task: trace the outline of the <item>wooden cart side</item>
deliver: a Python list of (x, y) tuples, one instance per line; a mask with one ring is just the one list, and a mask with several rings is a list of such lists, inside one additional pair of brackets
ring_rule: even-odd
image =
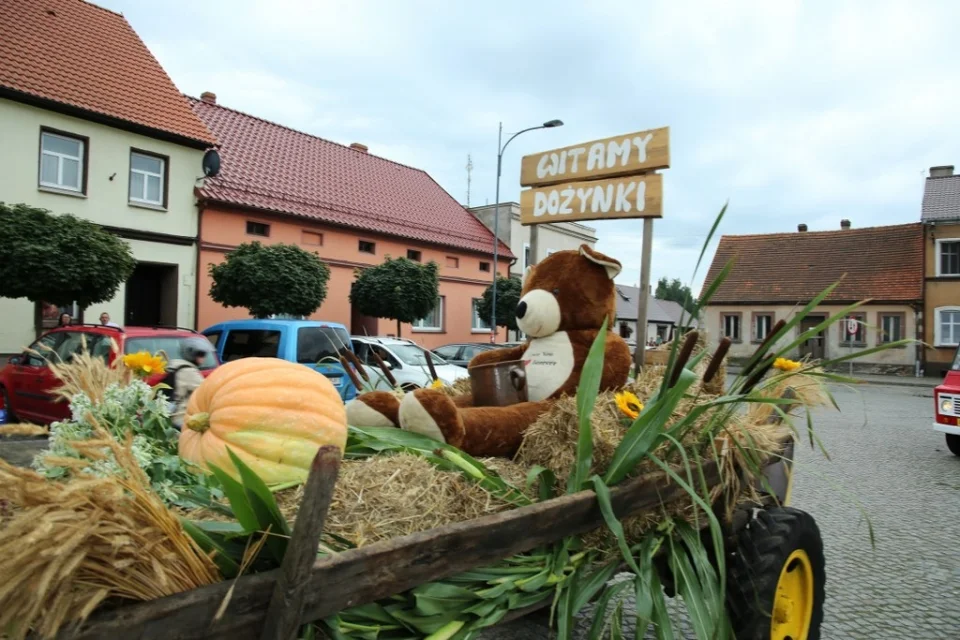
[[(584, 491), (525, 507), (441, 527), (317, 559), (313, 565), (304, 590), (302, 623), (322, 619), (346, 608), (376, 601), (431, 581), (442, 579), (474, 568), (493, 564), (504, 558), (602, 526), (604, 522), (594, 492)], [(277, 570), (197, 589), (153, 601), (129, 605), (95, 615), (78, 629), (61, 633), (60, 638), (111, 640), (117, 637), (147, 639), (211, 640), (217, 638), (233, 640), (259, 639), (276, 581), (282, 574)], [(646, 511), (685, 495), (685, 491), (661, 473), (631, 479), (610, 490), (615, 514), (620, 518)], [(719, 468), (714, 460), (703, 466), (707, 484), (719, 482)]]

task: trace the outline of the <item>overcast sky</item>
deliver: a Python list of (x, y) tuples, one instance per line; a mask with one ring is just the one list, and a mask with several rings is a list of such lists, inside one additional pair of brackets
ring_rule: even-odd
[[(222, 104), (341, 143), (363, 142), (376, 154), (426, 170), (459, 201), (466, 203), (466, 154), (473, 158), (471, 205), (494, 202), (497, 122), (509, 133), (557, 117), (565, 127), (527, 133), (513, 142), (506, 153), (500, 199), (518, 200), (520, 157), (526, 154), (648, 128), (671, 126), (672, 167), (664, 172), (664, 219), (655, 223), (653, 277), (678, 277), (690, 283), (696, 257), (716, 213), (727, 199), (731, 204), (721, 231), (728, 234), (792, 231), (803, 221), (813, 230), (838, 229), (841, 218), (850, 218), (856, 227), (918, 221), (924, 173), (931, 165), (960, 163), (960, 70), (956, 58), (960, 2), (771, 2), (503, 1), (467, 2), (394, 0), (327, 2), (316, 0), (169, 0), (160, 4), (131, 0), (97, 0), (125, 15), (182, 91), (194, 95), (213, 90)], [(596, 222), (599, 249), (624, 262), (623, 284), (636, 284), (639, 278), (641, 221)], [(714, 249), (712, 245), (694, 285), (697, 291)]]

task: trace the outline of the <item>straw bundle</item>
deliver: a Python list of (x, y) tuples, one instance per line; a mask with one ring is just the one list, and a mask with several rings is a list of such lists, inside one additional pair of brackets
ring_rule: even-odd
[[(69, 483), (50, 481), (37, 473), (0, 462), (0, 492), (10, 504), (0, 530), (0, 575), (5, 576), (0, 588), (0, 627), (12, 638), (24, 638), (31, 629), (43, 637), (51, 637), (65, 624), (80, 622), (107, 599), (151, 600), (216, 582), (221, 579), (212, 562), (183, 530), (178, 519), (151, 490), (149, 482), (131, 454), (129, 441), (122, 446), (103, 429), (97, 428), (96, 439), (77, 444), (85, 456), (94, 460), (105, 455), (103, 450), (110, 450), (124, 471), (124, 475), (99, 478), (81, 475)], [(89, 463), (70, 458), (61, 462), (79, 467)]]
[[(360, 546), (498, 512), (513, 507), (457, 472), (441, 470), (428, 460), (413, 454), (399, 453), (392, 455), (382, 455), (360, 460), (346, 460), (342, 463), (325, 525), (325, 531), (343, 537)], [(506, 460), (483, 460), (485, 464), (522, 489), (525, 472)], [(295, 518), (302, 496), (302, 487), (277, 494), (281, 511), (289, 521)]]
[[(78, 393), (84, 393), (96, 404), (102, 402), (106, 389), (114, 384), (123, 385), (131, 381), (131, 373), (122, 363), (122, 359), (118, 357), (111, 367), (102, 357), (92, 355), (84, 348), (81, 352), (76, 354), (66, 363), (50, 363), (50, 369), (62, 384), (53, 393), (67, 403)], [(112, 347), (115, 352), (119, 350), (116, 342), (111, 339)]]
[(49, 428), (28, 423), (16, 423), (0, 425), (0, 436), (42, 436), (49, 435)]

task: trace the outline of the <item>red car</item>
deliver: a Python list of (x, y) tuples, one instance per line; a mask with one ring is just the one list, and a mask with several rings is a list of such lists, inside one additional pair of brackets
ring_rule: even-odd
[(935, 430), (945, 433), (946, 443), (950, 451), (960, 457), (960, 348), (958, 348), (952, 367), (947, 373), (943, 383), (934, 389), (935, 409), (934, 415), (935, 421), (933, 426)]
[[(172, 360), (180, 357), (180, 345), (184, 340), (203, 335), (189, 329), (165, 327), (130, 327), (122, 328), (99, 325), (81, 324), (56, 328), (44, 334), (21, 355), (12, 357), (0, 373), (0, 408), (6, 409), (8, 423), (17, 421), (45, 424), (68, 418), (70, 414), (69, 403), (55, 400), (51, 393), (59, 383), (48, 366), (48, 361), (67, 361), (71, 356), (80, 352), (84, 345), (91, 354), (99, 355), (111, 363), (119, 356), (111, 347), (111, 337), (118, 345), (123, 354), (147, 351), (152, 354), (162, 351)], [(205, 377), (220, 363), (212, 352), (200, 368)], [(164, 379), (163, 373), (146, 379), (152, 386)]]

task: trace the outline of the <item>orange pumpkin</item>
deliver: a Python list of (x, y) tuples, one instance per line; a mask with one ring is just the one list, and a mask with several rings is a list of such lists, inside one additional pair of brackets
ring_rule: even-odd
[(270, 486), (305, 480), (314, 456), (321, 445), (334, 445), (344, 450), (348, 431), (344, 404), (332, 384), (325, 376), (306, 366), (273, 358), (246, 358), (225, 364), (215, 369), (195, 391), (188, 404), (178, 448), (180, 456), (187, 461), (207, 470), (210, 463), (239, 478), (227, 451), (228, 447)]

